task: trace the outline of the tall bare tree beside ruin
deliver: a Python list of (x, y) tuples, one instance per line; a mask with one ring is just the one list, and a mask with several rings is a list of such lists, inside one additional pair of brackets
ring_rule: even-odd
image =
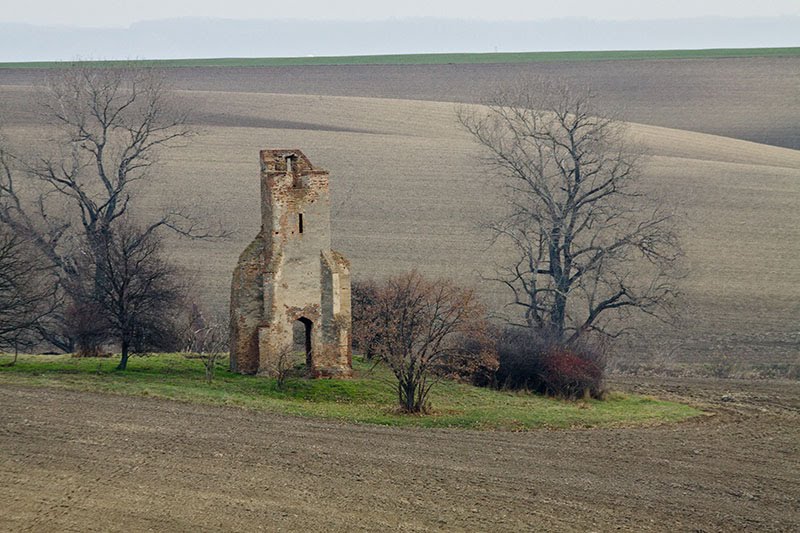
[(567, 346), (590, 332), (615, 337), (625, 332), (629, 324), (624, 320), (636, 311), (664, 318), (674, 313), (673, 303), (677, 292), (675, 270), (681, 251), (674, 227), (673, 211), (644, 194), (639, 182), (642, 160), (627, 142), (623, 125), (594, 109), (592, 92), (544, 82), (520, 82), (495, 91), (484, 107), (460, 108), (458, 115), (461, 124), (481, 146), (488, 175), (504, 190), (507, 210), (489, 226), (500, 249), (510, 249), (512, 261), (500, 267), (496, 279), (511, 291), (513, 305), (522, 311), (523, 324)]
[[(168, 209), (149, 221), (137, 216), (138, 209), (134, 206), (137, 186), (148, 182), (162, 149), (182, 143), (193, 135), (185, 114), (174, 103), (163, 76), (150, 69), (74, 67), (53, 70), (39, 107), (58, 135), (31, 158), (13, 158), (4, 151), (3, 172), (0, 176), (0, 221), (18, 233), (28, 236), (41, 252), (59, 271), (62, 288), (78, 309), (84, 305), (70, 289), (81, 284), (74, 254), (88, 250), (94, 259), (93, 276), (99, 287), (102, 283), (103, 265), (113, 227), (122, 216), (137, 218), (145, 233), (153, 233), (165, 227), (195, 239), (222, 233), (210, 230), (184, 209)], [(74, 337), (70, 331), (61, 332), (50, 329), (48, 341), (65, 350), (71, 350)]]

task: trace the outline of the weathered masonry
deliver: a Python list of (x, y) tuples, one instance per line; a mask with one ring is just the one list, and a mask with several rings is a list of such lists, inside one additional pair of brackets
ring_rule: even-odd
[(331, 248), (329, 172), (313, 167), (301, 150), (264, 150), (260, 151), (261, 173), (261, 231), (241, 255), (233, 275), (231, 295), (231, 336), (230, 365), (233, 372), (273, 375), (290, 351), (305, 350), (307, 369), (314, 377), (346, 377), (352, 374), (350, 273), (348, 260)]

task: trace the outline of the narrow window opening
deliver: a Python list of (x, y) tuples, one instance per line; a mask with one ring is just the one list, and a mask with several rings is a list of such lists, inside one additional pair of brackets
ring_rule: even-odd
[(304, 230), (303, 219), (303, 215), (301, 212), (298, 216), (298, 220), (299, 224), (298, 223), (299, 229), (299, 233), (302, 234)]
[(285, 157), (286, 167), (286, 172), (288, 173), (292, 173), (293, 171), (293, 156), (287, 156)]

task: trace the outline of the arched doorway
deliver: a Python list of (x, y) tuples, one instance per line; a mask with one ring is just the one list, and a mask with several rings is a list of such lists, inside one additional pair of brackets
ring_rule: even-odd
[(293, 340), (295, 350), (305, 352), (307, 366), (311, 368), (312, 362), (312, 336), (313, 322), (305, 317), (301, 317), (293, 323)]

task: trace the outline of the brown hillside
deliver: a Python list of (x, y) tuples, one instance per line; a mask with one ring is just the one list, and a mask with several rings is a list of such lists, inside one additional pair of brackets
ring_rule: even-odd
[[(334, 200), (334, 246), (352, 259), (355, 277), (381, 276), (416, 267), (425, 272), (477, 283), (495, 259), (485, 251), (485, 239), (475, 227), (480, 215), (490, 212), (497, 184), (478, 169), (474, 143), (457, 127), (452, 103), (367, 98), (186, 91), (181, 95), (193, 109), (203, 134), (187, 147), (165, 153), (158, 185), (141, 192), (141, 205), (147, 210), (175, 200), (207, 207), (238, 227), (235, 239), (225, 243), (174, 242), (176, 257), (196, 274), (201, 297), (219, 306), (227, 304), (230, 275), (239, 253), (258, 230), (258, 150), (265, 147), (300, 147), (315, 164), (330, 170)], [(681, 331), (662, 331), (648, 341), (634, 343), (636, 360), (665, 356), (675, 360), (710, 362), (727, 355), (757, 363), (797, 363), (800, 308), (800, 156), (798, 151), (698, 133), (633, 124), (630, 133), (647, 147), (651, 157), (646, 178), (648, 188), (678, 203), (686, 218), (685, 241), (691, 273), (686, 283), (686, 323)], [(22, 103), (31, 95), (28, 87), (0, 88), (3, 102), (17, 102), (4, 134), (21, 146), (42, 138), (42, 128), (33, 124)], [(484, 281), (480, 287), (489, 299), (502, 301), (500, 289)]]
[[(475, 103), (500, 80), (514, 79), (519, 76), (559, 77), (574, 84), (591, 86), (597, 90), (601, 106), (616, 113), (622, 113), (628, 121), (714, 134), (800, 150), (800, 57), (771, 58), (755, 58), (541, 62), (512, 64), (384, 65), (180, 68), (166, 70), (178, 87), (189, 90), (250, 92), (374, 97)], [(47, 71), (31, 69), (4, 70), (0, 71), (0, 85), (40, 83)]]

